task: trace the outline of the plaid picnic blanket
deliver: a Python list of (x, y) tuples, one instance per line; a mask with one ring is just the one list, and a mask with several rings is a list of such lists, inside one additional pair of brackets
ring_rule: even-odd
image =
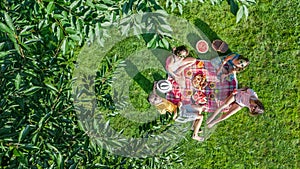
[[(206, 112), (214, 112), (221, 103), (231, 94), (233, 90), (237, 88), (237, 81), (236, 76), (233, 80), (228, 78), (222, 81), (217, 77), (216, 73), (216, 69), (213, 65), (210, 60), (197, 60), (193, 65), (189, 67), (184, 70), (185, 82), (185, 88), (181, 88), (178, 84), (173, 78), (169, 76), (168, 79), (171, 83), (173, 87), (171, 91), (166, 94), (166, 99), (177, 105), (180, 101), (184, 104), (199, 104), (192, 99), (192, 96), (196, 93), (201, 93), (203, 98), (204, 96), (207, 100), (206, 104), (201, 104), (207, 107)], [(205, 75), (207, 80), (208, 84), (205, 88), (201, 90), (193, 87), (192, 82), (193, 77), (199, 73)]]

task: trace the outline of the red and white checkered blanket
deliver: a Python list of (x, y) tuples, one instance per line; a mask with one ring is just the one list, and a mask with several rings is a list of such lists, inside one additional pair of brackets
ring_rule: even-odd
[[(235, 78), (232, 80), (225, 80), (222, 82), (218, 78), (216, 74), (216, 70), (212, 64), (209, 60), (197, 60), (192, 66), (187, 68), (184, 70), (185, 82), (186, 87), (181, 89), (178, 84), (172, 77), (168, 77), (168, 81), (169, 80), (173, 86), (171, 91), (166, 94), (166, 99), (176, 104), (181, 101), (184, 104), (199, 104), (192, 99), (192, 97), (196, 92), (200, 93), (204, 93), (203, 97), (205, 97), (207, 101), (204, 105), (208, 108), (204, 112), (214, 112), (219, 105), (217, 102), (218, 101), (222, 102), (231, 94), (233, 90), (237, 88), (237, 79)], [(206, 75), (206, 79), (208, 84), (205, 88), (201, 90), (197, 89), (192, 86), (192, 81), (193, 77), (200, 73)]]

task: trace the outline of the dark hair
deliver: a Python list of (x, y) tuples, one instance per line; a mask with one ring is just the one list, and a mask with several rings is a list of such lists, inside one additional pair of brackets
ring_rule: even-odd
[(239, 72), (243, 70), (248, 66), (250, 62), (248, 58), (247, 58), (242, 55), (238, 55), (240, 56), (236, 59), (241, 60), (239, 59), (244, 60), (248, 63), (245, 67), (241, 68), (236, 67), (234, 70), (237, 72)]
[(187, 48), (183, 45), (178, 47), (173, 48), (173, 52), (172, 50), (173, 54), (177, 55), (175, 56), (180, 56), (181, 52), (185, 51), (187, 53), (185, 57), (189, 54), (189, 52)]
[(265, 110), (263, 105), (261, 101), (257, 100), (253, 100), (254, 102), (257, 106), (254, 110), (251, 110), (250, 115), (255, 116), (259, 115), (260, 114), (264, 113), (264, 109)]

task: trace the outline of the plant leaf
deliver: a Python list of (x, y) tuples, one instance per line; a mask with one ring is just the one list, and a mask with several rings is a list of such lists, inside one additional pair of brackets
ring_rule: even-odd
[(14, 32), (15, 32), (15, 28), (12, 22), (12, 20), (10, 16), (9, 16), (7, 12), (4, 12), (5, 20), (10, 29)]
[(29, 132), (30, 128), (30, 127), (28, 124), (27, 126), (23, 128), (19, 135), (18, 141), (20, 144), (20, 140), (21, 142)]
[(237, 14), (236, 19), (236, 23), (238, 23), (241, 19), (244, 13), (244, 8), (245, 7), (241, 6), (238, 11)]
[(53, 1), (49, 2), (49, 3), (46, 8), (47, 13), (50, 14), (54, 9), (55, 5)]
[(14, 34), (13, 30), (12, 30), (4, 24), (0, 22), (0, 30), (2, 30), (2, 31), (7, 33), (13, 36), (14, 36)]
[(21, 77), (19, 73), (18, 73), (15, 80), (15, 86), (17, 90), (19, 90), (21, 81)]

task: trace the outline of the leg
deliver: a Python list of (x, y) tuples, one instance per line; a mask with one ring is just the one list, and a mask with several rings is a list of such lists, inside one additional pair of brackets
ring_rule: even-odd
[(216, 111), (213, 113), (211, 117), (209, 117), (206, 123), (208, 124), (209, 123), (225, 108), (231, 104), (231, 103), (235, 101), (234, 95), (232, 93), (231, 95), (227, 97), (222, 105), (218, 107)]
[(228, 118), (243, 108), (236, 103), (233, 103), (231, 107), (228, 112), (217, 119), (213, 121), (212, 121), (208, 124), (208, 128), (210, 128), (214, 126), (216, 124)]
[(199, 141), (203, 141), (204, 139), (203, 137), (199, 137), (198, 134), (199, 131), (203, 120), (203, 115), (201, 114), (199, 114), (198, 120), (197, 118), (194, 122), (195, 125), (193, 134), (192, 138)]

